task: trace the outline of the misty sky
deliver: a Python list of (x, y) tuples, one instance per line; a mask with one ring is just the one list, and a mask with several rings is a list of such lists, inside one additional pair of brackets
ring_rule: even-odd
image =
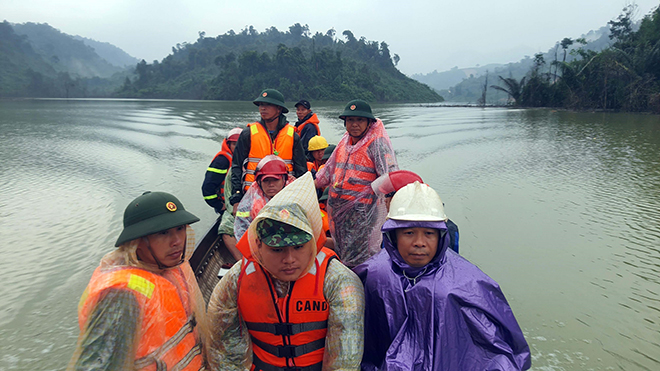
[[(391, 53), (400, 55), (399, 69), (407, 74), (446, 70), (454, 66), (469, 67), (479, 64), (512, 62), (539, 51), (546, 51), (557, 41), (565, 37), (575, 38), (593, 29), (598, 29), (620, 14), (627, 1), (613, 0), (470, 0), (348, 1), (344, 0), (306, 1), (275, 0), (265, 1), (234, 0), (169, 0), (153, 1), (131, 0), (0, 0), (3, 18), (12, 23), (36, 22), (47, 23), (65, 33), (112, 43), (134, 56), (150, 62), (163, 59), (177, 43), (196, 41), (199, 31), (205, 31), (207, 37), (223, 34), (232, 29), (237, 32), (251, 24), (260, 32), (273, 25), (282, 32), (295, 23), (308, 24), (312, 33), (336, 29), (338, 38), (348, 28), (358, 39), (363, 35), (367, 40), (388, 42)], [(660, 0), (637, 0), (638, 8), (637, 17), (641, 18), (659, 4)]]

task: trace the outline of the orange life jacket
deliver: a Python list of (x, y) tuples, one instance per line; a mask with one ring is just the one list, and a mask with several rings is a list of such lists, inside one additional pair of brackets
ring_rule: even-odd
[(270, 154), (274, 154), (283, 159), (286, 164), (290, 176), (293, 176), (293, 148), (295, 128), (289, 124), (280, 129), (274, 141), (272, 141), (270, 135), (264, 127), (258, 122), (247, 124), (250, 129), (251, 139), (250, 150), (248, 156), (244, 162), (243, 186), (245, 192), (255, 180), (255, 175), (258, 162), (264, 157)]
[(329, 262), (337, 256), (331, 249), (322, 248), (316, 256), (315, 264), (309, 272), (291, 284), (289, 292), (285, 298), (278, 298), (271, 277), (254, 259), (244, 259), (238, 282), (238, 308), (251, 336), (253, 352), (253, 364), (251, 370), (283, 370), (289, 367), (305, 367), (312, 366), (320, 371), (323, 359), (329, 312), (329, 304), (324, 297), (323, 290), (325, 276)]
[(350, 201), (356, 200), (361, 203), (368, 204), (373, 203), (376, 197), (371, 187), (371, 183), (378, 177), (373, 160), (368, 155), (367, 150), (376, 137), (374, 137), (364, 144), (357, 150), (349, 154), (345, 147), (336, 149), (336, 164), (333, 176), (333, 184), (329, 191), (329, 197)]
[[(317, 135), (320, 135), (319, 119), (318, 118), (316, 114), (317, 113), (313, 113), (308, 120), (304, 122), (298, 126), (295, 127), (295, 130), (298, 135), (301, 135), (301, 133), (304, 127), (309, 124), (313, 125), (316, 129)], [(304, 149), (307, 151), (307, 148)]]
[[(212, 164), (218, 156), (222, 156), (227, 159), (229, 163), (229, 167), (231, 167), (232, 161), (232, 153), (227, 143), (227, 139), (224, 139), (221, 147), (221, 151), (216, 154), (213, 159)], [(208, 167), (207, 170), (221, 174), (225, 174), (225, 177), (222, 182), (218, 191), (218, 195), (221, 199), (223, 203), (225, 202), (224, 189), (225, 181), (227, 180), (226, 175), (228, 169), (219, 169)]]
[(329, 221), (327, 212), (325, 211), (323, 206), (320, 206), (322, 218), (322, 227), (324, 232), (327, 236), (327, 232), (329, 232)]
[(175, 268), (169, 271), (177, 282), (176, 286), (164, 277), (139, 268), (117, 268), (102, 272), (99, 266), (95, 271), (81, 299), (79, 306), (79, 324), (81, 331), (85, 331), (85, 326), (101, 295), (109, 288), (123, 289), (133, 292), (140, 306), (140, 327), (138, 331), (136, 358), (134, 364), (136, 370), (159, 370), (163, 369), (200, 370), (204, 365), (202, 357), (202, 345), (195, 328), (196, 324), (187, 291), (179, 294), (176, 287), (187, 288), (185, 278), (180, 268)]

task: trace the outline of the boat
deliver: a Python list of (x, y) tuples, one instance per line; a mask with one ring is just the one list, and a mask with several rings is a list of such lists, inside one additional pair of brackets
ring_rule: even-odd
[(198, 241), (189, 262), (194, 273), (201, 291), (206, 302), (208, 303), (214, 289), (223, 274), (228, 271), (228, 267), (234, 264), (236, 260), (226, 247), (222, 239), (222, 236), (218, 234), (218, 227), (221, 221), (220, 215), (204, 235), (202, 239)]

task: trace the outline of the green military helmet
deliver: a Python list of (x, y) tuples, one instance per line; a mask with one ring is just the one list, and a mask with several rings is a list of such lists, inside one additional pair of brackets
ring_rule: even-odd
[(358, 99), (356, 99), (349, 102), (346, 106), (343, 113), (339, 117), (340, 119), (344, 119), (351, 116), (358, 117), (365, 117), (374, 120), (376, 120), (372, 113), (370, 105), (365, 101)]
[(277, 90), (273, 89), (264, 89), (260, 94), (253, 102), (256, 106), (259, 103), (269, 103), (283, 108), (282, 113), (288, 113), (289, 111), (285, 105), (283, 94)]
[(117, 241), (115, 246), (119, 246), (124, 243), (129, 241), (175, 227), (190, 224), (201, 220), (194, 215), (186, 210), (181, 202), (171, 194), (163, 192), (153, 192), (147, 191), (132, 201), (125, 209), (123, 222), (124, 228)]

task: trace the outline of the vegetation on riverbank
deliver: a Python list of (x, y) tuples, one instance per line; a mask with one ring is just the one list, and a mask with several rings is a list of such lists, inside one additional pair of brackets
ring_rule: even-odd
[[(532, 66), (527, 75), (519, 80), (512, 77), (499, 76), (497, 84), (489, 87), (508, 93), (511, 105), (523, 107), (552, 107), (574, 109), (592, 109), (634, 111), (649, 111), (660, 113), (660, 7), (654, 10), (642, 19), (638, 30), (634, 31), (632, 18), (636, 8), (635, 4), (625, 7), (619, 17), (609, 22), (612, 45), (598, 52), (580, 47), (571, 51), (575, 58), (570, 61), (560, 60), (547, 63), (542, 53), (535, 55)], [(584, 40), (566, 38), (560, 43), (564, 51), (574, 43), (585, 43)]]
[(266, 87), (278, 89), (289, 99), (306, 99), (343, 101), (357, 98), (382, 102), (438, 102), (444, 99), (427, 86), (404, 75), (396, 67), (400, 56), (390, 53), (387, 43), (357, 39), (350, 30), (343, 31), (344, 41), (335, 36), (335, 29), (312, 35), (307, 25), (294, 24), (287, 32), (282, 32), (273, 27), (260, 33), (251, 26), (238, 33), (232, 31), (216, 37), (206, 37), (205, 32), (200, 32), (198, 40), (191, 44), (184, 43), (172, 48), (172, 53), (160, 62), (154, 61), (151, 65), (143, 61), (137, 65), (135, 78), (127, 78), (117, 94), (122, 97), (245, 100), (253, 99), (258, 92)]

